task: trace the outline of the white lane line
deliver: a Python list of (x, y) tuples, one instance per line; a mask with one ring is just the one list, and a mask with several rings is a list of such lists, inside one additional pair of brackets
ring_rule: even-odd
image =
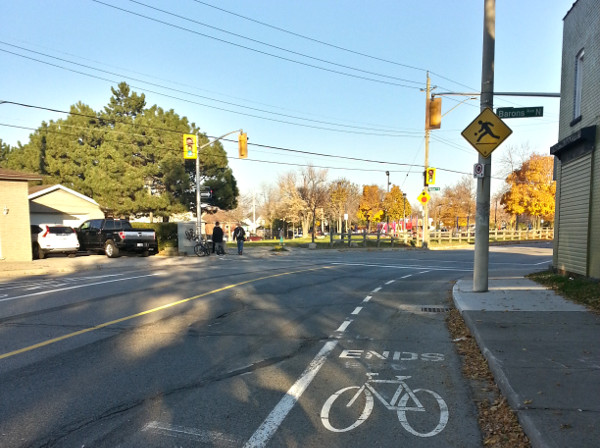
[(431, 270), (426, 270), (428, 271), (422, 271), (417, 274), (423, 274), (431, 272)]
[(225, 434), (214, 431), (208, 431), (187, 427), (154, 421), (151, 421), (142, 428), (142, 431), (150, 431), (171, 437), (180, 438), (201, 442), (215, 446), (217, 445), (221, 447), (235, 447), (240, 445), (241, 440), (229, 436)]
[(370, 301), (372, 297), (373, 296), (367, 295), (369, 296), (366, 296), (363, 300), (364, 303), (366, 303)]
[(350, 314), (354, 315), (358, 315), (363, 308), (364, 307), (356, 307), (354, 311)]
[(325, 362), (329, 355), (337, 345), (339, 341), (328, 341), (311, 362), (299, 378), (280, 401), (246, 443), (243, 448), (256, 448), (265, 447), (284, 419), (307, 388)]
[(0, 299), (0, 302), (10, 301), (23, 298), (36, 296), (69, 290), (104, 284), (118, 282), (122, 281), (155, 276), (160, 275), (156, 273), (151, 274), (122, 278), (115, 279), (97, 282), (89, 283), (81, 285), (76, 285), (44, 291), (40, 291), (33, 293), (16, 296), (5, 298)]
[(406, 275), (400, 278), (403, 279), (408, 278), (412, 276), (412, 274), (408, 274), (410, 275)]
[(356, 266), (375, 267), (382, 268), (405, 269), (417, 269), (430, 268), (431, 270), (446, 271), (472, 272), (474, 269), (462, 268), (455, 268), (451, 267), (447, 268), (434, 266), (405, 265), (388, 265), (378, 264), (356, 263), (352, 263), (332, 262), (331, 264), (337, 265), (350, 266)]
[(344, 332), (347, 328), (352, 322), (354, 320), (348, 319), (344, 321), (337, 330), (334, 331), (338, 332)]
[(379, 292), (382, 288), (380, 287), (378, 287), (376, 288), (370, 292), (374, 293)]
[(385, 285), (389, 285), (395, 282), (395, 280), (391, 280), (387, 282), (386, 281)]

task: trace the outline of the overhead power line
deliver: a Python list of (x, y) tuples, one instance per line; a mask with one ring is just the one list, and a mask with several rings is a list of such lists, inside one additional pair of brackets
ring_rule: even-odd
[(431, 70), (375, 56), (330, 43), (295, 32), (248, 17), (210, 4), (199, 0), (192, 0), (192, 1), (237, 17), (278, 31), (301, 38), (306, 40), (353, 54), (374, 60), (423, 72), (429, 71), (430, 74), (458, 85), (474, 90), (475, 89), (452, 79), (436, 73)]
[[(424, 82), (406, 79), (362, 69), (341, 64), (292, 50), (287, 49), (276, 45), (271, 44), (255, 39), (236, 33), (184, 16), (180, 15), (155, 7), (146, 4), (135, 0), (129, 0), (130, 2), (171, 16), (227, 34), (272, 48), (299, 56), (333, 65), (338, 67), (356, 71), (367, 74), (395, 80), (415, 84), (420, 87)], [(412, 88), (421, 88), (416, 86)]]
[[(271, 53), (229, 41), (178, 25), (159, 19), (155, 18), (133, 11), (103, 2), (99, 0), (90, 0), (101, 5), (152, 21), (158, 23), (177, 29), (188, 32), (217, 41), (230, 45), (261, 54), (290, 62), (320, 70), (345, 76), (393, 86), (419, 90), (420, 87), (413, 86), (354, 74), (315, 65)], [(331, 64), (338, 65), (330, 62), (326, 62)]]
[[(298, 123), (236, 111), (212, 105), (193, 101), (186, 98), (182, 98), (149, 89), (147, 87), (132, 85), (131, 86), (148, 92), (202, 106), (240, 115), (297, 126), (330, 131), (358, 134), (392, 137), (407, 137), (419, 135), (421, 131), (405, 131), (331, 122), (300, 117), (242, 105), (212, 98), (177, 89), (125, 75), (108, 71), (36, 51), (1, 41), (2, 44), (39, 55), (71, 64), (84, 68), (139, 82), (189, 96), (196, 97), (241, 108), (293, 119), (331, 126), (335, 126), (347, 129), (338, 129)], [(118, 81), (91, 74), (53, 63), (0, 48), (0, 51), (64, 70), (112, 83), (118, 85)], [(362, 132), (362, 130), (372, 132)]]

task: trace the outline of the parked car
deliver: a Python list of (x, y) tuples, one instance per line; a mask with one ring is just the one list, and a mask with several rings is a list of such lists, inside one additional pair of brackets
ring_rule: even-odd
[(129, 221), (116, 219), (94, 219), (83, 222), (77, 230), (81, 250), (104, 253), (110, 258), (118, 257), (121, 251), (139, 253), (144, 256), (155, 255), (158, 251), (158, 243), (156, 237), (155, 231), (151, 229), (134, 229), (131, 225)]
[(31, 238), (33, 254), (33, 259), (44, 259), (48, 253), (59, 253), (66, 254), (71, 257), (75, 256), (80, 246), (76, 233), (73, 228), (63, 225), (47, 224), (31, 225)]

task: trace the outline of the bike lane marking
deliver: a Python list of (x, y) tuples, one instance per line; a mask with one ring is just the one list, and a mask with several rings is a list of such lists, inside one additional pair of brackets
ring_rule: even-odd
[[(9, 352), (0, 355), (0, 360), (31, 351), (47, 346), (78, 336), (95, 331), (143, 316), (148, 315), (189, 302), (240, 286), (278, 277), (300, 273), (320, 270), (323, 269), (332, 269), (335, 267), (329, 266), (321, 266), (319, 267), (285, 272), (252, 279), (232, 284), (187, 298), (167, 303), (163, 305), (137, 313), (106, 322), (74, 332), (70, 333)], [(160, 274), (151, 274), (134, 278), (147, 277)], [(72, 289), (75, 287), (70, 287), (65, 289)], [(37, 292), (35, 295), (41, 294)]]
[[(331, 353), (337, 345), (339, 341), (336, 340), (327, 342), (294, 384), (270, 413), (244, 446), (244, 448), (258, 448), (265, 447), (268, 442), (279, 427), (285, 418), (308, 387)], [(339, 333), (343, 333), (354, 320), (347, 318), (334, 332)], [(364, 308), (357, 306), (351, 314), (356, 315)], [(373, 297), (369, 295), (364, 298), (362, 302), (367, 302)], [(383, 288), (380, 285), (371, 292), (374, 293), (379, 291)]]
[(299, 378), (275, 407), (260, 426), (246, 443), (243, 448), (255, 448), (264, 447), (279, 427), (287, 415), (310, 384), (318, 372), (324, 364), (329, 355), (337, 345), (338, 341), (328, 341), (311, 362)]

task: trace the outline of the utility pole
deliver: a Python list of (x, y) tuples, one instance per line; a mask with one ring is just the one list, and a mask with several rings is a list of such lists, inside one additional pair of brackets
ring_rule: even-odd
[[(429, 145), (430, 135), (429, 112), (429, 107), (431, 84), (429, 73), (427, 70), (426, 93), (426, 112), (425, 135), (425, 150), (424, 171), (423, 175), (424, 185), (424, 191), (428, 192), (429, 188), (425, 181), (426, 171), (429, 165), (428, 158), (429, 160)], [(428, 248), (429, 238), (428, 206), (426, 201), (423, 205), (423, 234), (422, 247)], [(417, 221), (417, 235), (418, 233), (418, 219)]]
[[(484, 165), (484, 176), (477, 180), (476, 221), (474, 259), (473, 292), (488, 292), (489, 248), (489, 226), (490, 204), (491, 170), (491, 153), (487, 158), (479, 154), (479, 163)], [(495, 26), (495, 0), (484, 0), (484, 16), (482, 70), (480, 105), (481, 111), (487, 108), (493, 109), (494, 85)]]

